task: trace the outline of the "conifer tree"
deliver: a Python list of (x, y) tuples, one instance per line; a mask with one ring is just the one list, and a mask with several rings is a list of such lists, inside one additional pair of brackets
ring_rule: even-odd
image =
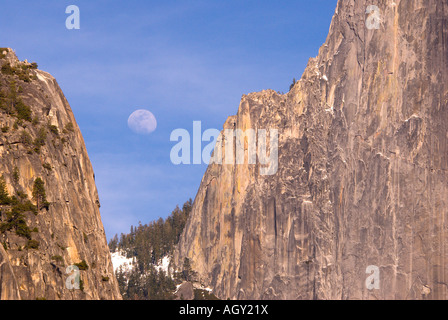
[(188, 258), (185, 258), (184, 260), (182, 274), (183, 272), (183, 277), (185, 281), (191, 281), (191, 280), (193, 273), (193, 272), (190, 261)]
[(6, 205), (10, 204), (11, 200), (7, 189), (5, 178), (2, 176), (0, 176), (0, 205)]
[(44, 185), (44, 181), (40, 178), (36, 178), (34, 182), (32, 194), (33, 198), (36, 202), (36, 207), (37, 205), (38, 210), (40, 210), (45, 207), (48, 208), (49, 203), (47, 201), (46, 197), (46, 193)]

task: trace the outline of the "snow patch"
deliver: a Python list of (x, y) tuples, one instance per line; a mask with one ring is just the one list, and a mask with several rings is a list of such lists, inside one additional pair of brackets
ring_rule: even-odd
[(404, 121), (407, 122), (408, 122), (412, 119), (419, 119), (420, 117), (416, 114), (412, 114), (411, 117)]
[(210, 294), (213, 290), (211, 288), (207, 287), (205, 287), (201, 285), (202, 286), (198, 286), (197, 289), (203, 290), (209, 292)]
[[(192, 282), (193, 288), (196, 289), (207, 291), (207, 292), (212, 293), (213, 291), (214, 290), (210, 288), (196, 282)], [(176, 288), (175, 293), (177, 293), (181, 285), (185, 283), (186, 282), (179, 283), (181, 284), (176, 285)]]
[(155, 265), (155, 267), (159, 273), (162, 269), (167, 275), (168, 273), (168, 272), (170, 261), (171, 260), (169, 256), (166, 256), (162, 258), (158, 265)]
[(114, 272), (118, 272), (116, 271), (121, 267), (124, 272), (129, 272), (133, 270), (134, 266), (135, 262), (136, 264), (135, 258), (126, 258), (126, 256), (124, 252), (120, 251), (117, 251), (111, 254), (111, 255)]

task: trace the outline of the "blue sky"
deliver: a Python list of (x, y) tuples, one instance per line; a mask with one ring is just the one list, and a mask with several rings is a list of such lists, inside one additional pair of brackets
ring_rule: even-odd
[[(192, 132), (193, 121), (202, 120), (202, 129), (215, 128), (220, 129), (228, 116), (236, 114), (241, 95), (265, 89), (287, 92), (293, 78), (299, 79), (310, 57), (316, 56), (327, 35), (337, 0), (291, 1), (221, 0), (191, 1), (105, 0), (73, 1), (51, 0), (3, 0), (0, 12), (0, 47), (12, 47), (20, 59), (38, 62), (39, 68), (50, 73), (56, 78), (71, 106), (83, 134), (94, 169), (100, 197), (102, 218), (108, 239), (116, 233), (128, 233), (130, 226), (168, 216), (176, 206), (195, 196), (206, 165), (173, 165), (170, 160), (170, 150), (176, 143), (170, 141), (170, 133), (178, 127)], [(137, 135), (126, 126), (129, 115), (137, 109), (148, 109), (157, 117), (158, 128), (150, 135)], [(80, 30), (68, 30), (65, 25), (66, 7), (73, 4), (80, 8), (81, 26)]]

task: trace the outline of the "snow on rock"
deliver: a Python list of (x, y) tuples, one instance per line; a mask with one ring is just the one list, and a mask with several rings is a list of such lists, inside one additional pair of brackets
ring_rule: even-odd
[(114, 272), (117, 272), (121, 265), (123, 271), (127, 272), (131, 271), (134, 267), (135, 262), (135, 258), (126, 258), (126, 256), (124, 252), (120, 251), (117, 251), (111, 254), (111, 255)]
[(166, 256), (162, 258), (158, 265), (155, 265), (155, 267), (159, 273), (162, 269), (167, 275), (168, 273), (168, 272), (170, 261), (171, 260), (169, 256)]
[(197, 287), (197, 289), (204, 290), (204, 291), (208, 291), (210, 294), (213, 290), (211, 288), (203, 286), (204, 285), (201, 285)]

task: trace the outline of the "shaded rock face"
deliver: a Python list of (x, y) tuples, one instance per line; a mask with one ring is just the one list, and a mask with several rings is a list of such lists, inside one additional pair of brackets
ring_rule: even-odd
[[(92, 168), (82, 136), (70, 107), (56, 81), (52, 76), (45, 72), (32, 68), (26, 63), (19, 61), (11, 49), (2, 49), (0, 63), (5, 66), (8, 62), (17, 74), (22, 70), (27, 70), (28, 77), (9, 72), (4, 68), (0, 74), (0, 82), (2, 94), (2, 108), (0, 112), (0, 173), (5, 179), (9, 195), (27, 199), (36, 204), (32, 194), (35, 179), (39, 177), (43, 180), (49, 208), (42, 207), (36, 214), (30, 211), (22, 213), (26, 225), (32, 232), (28, 238), (16, 233), (14, 228), (0, 233), (0, 299), (121, 299), (113, 269), (99, 210), (99, 201)], [(30, 108), (32, 121), (18, 119), (19, 109), (9, 108), (12, 101), (9, 97), (14, 82), (17, 94), (16, 103), (20, 100)], [(67, 278), (74, 273), (67, 274), (67, 266), (81, 263), (80, 277), (82, 290), (69, 290), (66, 286)], [(7, 212), (11, 210), (9, 205), (2, 205), (0, 209), (0, 226), (8, 221)], [(36, 242), (30, 246), (29, 238)]]
[(10, 263), (9, 258), (3, 247), (1, 247), (0, 250), (0, 300), (19, 300), (20, 298), (19, 290), (15, 276), (14, 272)]
[[(448, 272), (447, 267), (448, 187), (448, 124), (448, 3), (444, 0), (377, 0), (369, 1), (339, 0), (328, 36), (317, 57), (310, 60), (302, 78), (288, 94), (280, 95), (270, 90), (243, 96), (237, 115), (229, 118), (224, 127), (264, 129), (275, 128), (279, 130), (279, 166), (277, 174), (270, 176), (259, 175), (260, 165), (210, 165), (203, 178), (188, 222), (176, 251), (176, 265), (187, 256), (203, 282), (214, 289), (214, 293), (221, 298), (256, 299), (447, 299)], [(380, 9), (380, 29), (366, 28), (366, 10), (372, 4)], [(370, 273), (369, 266), (376, 266), (378, 272)]]
[(190, 282), (183, 282), (178, 288), (175, 294), (176, 296), (176, 300), (193, 300), (194, 298), (194, 288), (192, 283)]

